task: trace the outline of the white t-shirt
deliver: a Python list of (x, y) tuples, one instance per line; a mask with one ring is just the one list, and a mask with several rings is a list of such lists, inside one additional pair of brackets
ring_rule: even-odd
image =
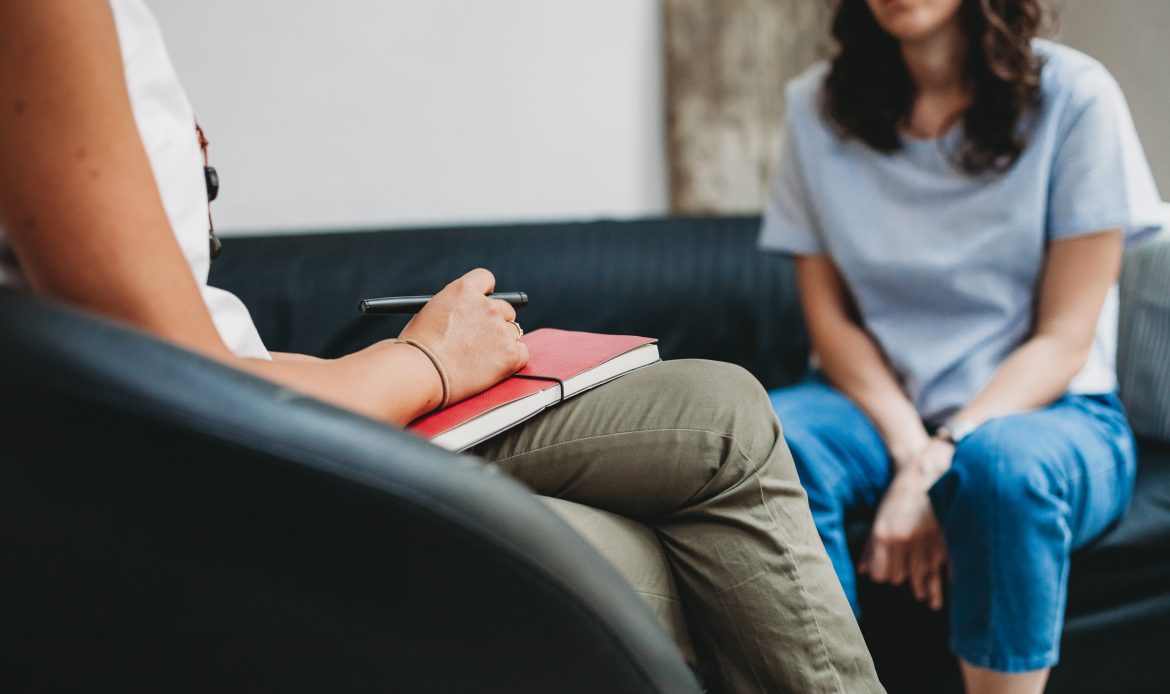
[[(131, 104), (139, 133), (146, 150), (168, 219), (223, 341), (239, 357), (270, 359), (245, 306), (232, 294), (206, 285), (210, 264), (208, 236), (208, 201), (203, 172), (203, 161), (196, 134), (193, 111), (172, 66), (156, 21), (142, 0), (110, 0), (117, 28)], [(0, 285), (22, 288), (25, 282), (0, 225)]]

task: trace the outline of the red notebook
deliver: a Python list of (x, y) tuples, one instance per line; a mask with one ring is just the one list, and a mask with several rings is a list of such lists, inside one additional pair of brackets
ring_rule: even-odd
[(458, 451), (471, 447), (530, 418), (563, 400), (660, 360), (656, 340), (644, 337), (607, 335), (540, 328), (522, 337), (529, 349), (530, 359), (526, 367), (513, 376), (480, 394), (417, 420), (410, 425), (410, 430), (449, 450)]

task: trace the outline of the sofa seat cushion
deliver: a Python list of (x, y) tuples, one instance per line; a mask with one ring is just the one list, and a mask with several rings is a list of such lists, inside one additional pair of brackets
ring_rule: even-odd
[(1070, 617), (1127, 604), (1148, 598), (1163, 601), (1163, 609), (1170, 615), (1170, 525), (1170, 442), (1141, 440), (1139, 444), (1138, 476), (1133, 499), (1125, 517), (1100, 540), (1076, 553), (1070, 577)]
[[(1109, 691), (1142, 692), (1170, 692), (1165, 660), (1170, 646), (1170, 550), (1170, 442), (1143, 440), (1139, 442), (1138, 481), (1129, 511), (1119, 524), (1094, 544), (1075, 553), (1070, 573), (1069, 599), (1062, 645), (1062, 665), (1054, 669), (1049, 690), (1063, 694), (1086, 694)], [(1076, 665), (1092, 661), (1092, 668)]]

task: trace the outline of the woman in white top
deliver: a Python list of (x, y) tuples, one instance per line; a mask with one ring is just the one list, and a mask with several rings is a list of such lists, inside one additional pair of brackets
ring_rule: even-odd
[[(387, 340), (335, 361), (266, 352), (243, 305), (234, 296), (206, 286), (209, 257), (206, 189), (193, 115), (167, 58), (157, 26), (141, 0), (0, 0), (0, 251), (0, 282), (133, 326), (207, 357), (391, 424), (402, 425), (448, 401), (456, 402), (496, 383), (519, 369), (528, 358), (509, 304), (487, 299), (495, 280), (487, 270), (475, 270), (446, 287), (404, 330), (402, 337), (422, 346)], [(861, 635), (818, 538), (794, 467), (763, 389), (740, 368), (706, 362), (674, 362), (644, 369), (565, 404), (474, 450), (544, 495), (555, 495), (652, 521), (670, 561), (699, 652), (698, 669), (721, 691), (881, 692)]]

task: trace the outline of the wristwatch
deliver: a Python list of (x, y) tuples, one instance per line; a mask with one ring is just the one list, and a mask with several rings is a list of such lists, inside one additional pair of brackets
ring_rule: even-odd
[(979, 424), (971, 420), (951, 418), (945, 421), (935, 432), (935, 437), (953, 445), (957, 445), (977, 429)]

